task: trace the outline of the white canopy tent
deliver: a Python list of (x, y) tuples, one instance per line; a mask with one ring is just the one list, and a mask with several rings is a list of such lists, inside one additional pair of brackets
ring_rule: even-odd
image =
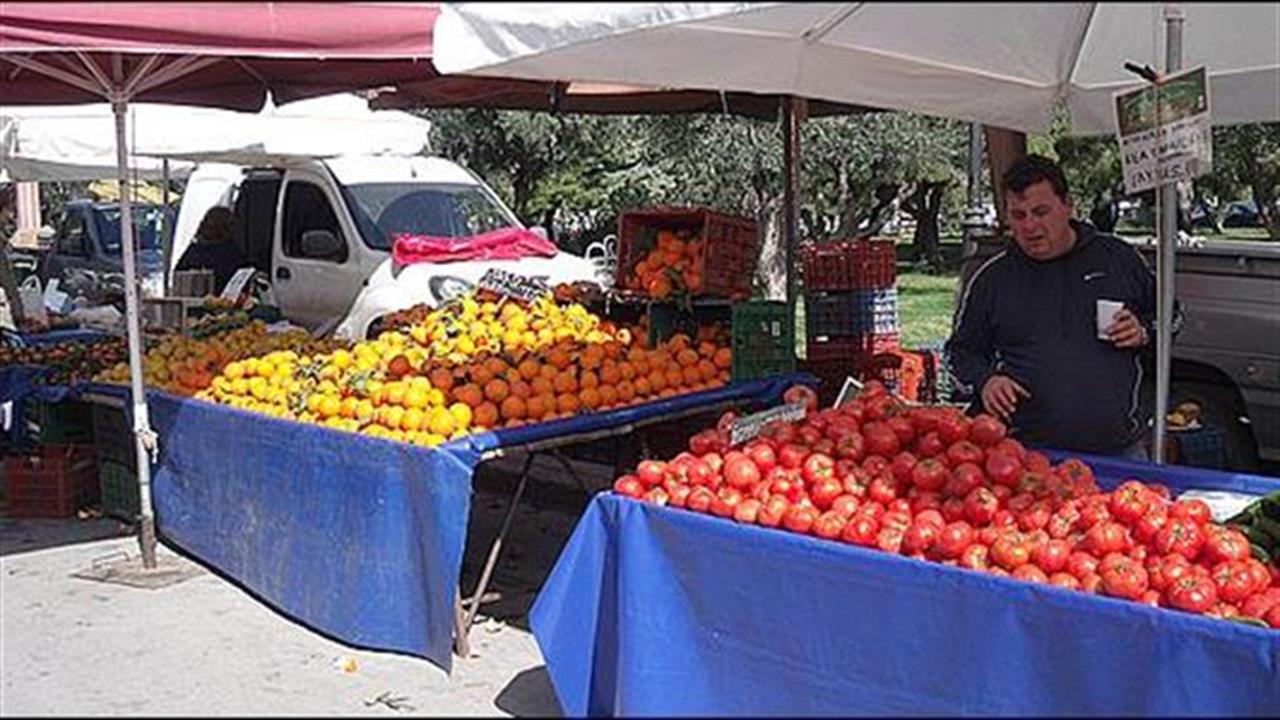
[[(1017, 3), (958, 4), (870, 3), (604, 3), (582, 4), (501, 3), (447, 3), (436, 26), (435, 65), (440, 72), (513, 78), (627, 83), (666, 87), (787, 94), (952, 118), (1023, 131), (1047, 131), (1057, 102), (1066, 102), (1074, 132), (1098, 135), (1114, 131), (1112, 93), (1144, 84), (1123, 66), (1127, 60), (1159, 68), (1165, 59), (1164, 3)], [(1222, 125), (1280, 119), (1280, 3), (1180, 3), (1188, 32), (1182, 46), (1183, 65), (1208, 67), (1214, 122)]]
[[(1048, 131), (1059, 105), (1066, 106), (1072, 132), (1089, 135), (1115, 132), (1113, 95), (1148, 83), (1131, 70), (1134, 65), (1171, 72), (1186, 67), (1206, 67), (1212, 120), (1216, 125), (1280, 121), (1280, 3), (1037, 3), (993, 4), (859, 3), (602, 3), (579, 5), (447, 3), (435, 27), (435, 65), (440, 72), (536, 80), (609, 82), (692, 89), (784, 94), (947, 117), (1022, 131)], [(1158, 307), (1154, 458), (1162, 462), (1172, 340), (1175, 212), (1176, 194), (1172, 184), (1161, 189), (1160, 247), (1157, 264)], [(784, 130), (788, 147), (798, 145), (794, 116)], [(789, 191), (796, 178), (788, 172)]]
[[(183, 177), (193, 169), (193, 161), (213, 156), (228, 162), (240, 151), (247, 157), (259, 157), (265, 153), (308, 154), (324, 157), (343, 155), (418, 154), (428, 151), (430, 122), (402, 111), (372, 111), (366, 100), (355, 94), (338, 94), (296, 102), (279, 108), (270, 103), (257, 115), (211, 108), (140, 102), (128, 107), (126, 131), (130, 140), (129, 175), (135, 179), (158, 180), (164, 177), (163, 159), (169, 156), (171, 177)], [(0, 181), (69, 181), (107, 179), (116, 175), (114, 114), (109, 103), (60, 106), (0, 106)]]

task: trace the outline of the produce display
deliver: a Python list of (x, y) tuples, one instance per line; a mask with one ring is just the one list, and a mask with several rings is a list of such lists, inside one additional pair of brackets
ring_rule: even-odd
[(1263, 497), (1252, 503), (1237, 515), (1227, 520), (1227, 524), (1239, 528), (1251, 542), (1251, 553), (1260, 560), (1273, 563), (1280, 559), (1280, 490)]
[(278, 417), (431, 447), (473, 432), (562, 418), (720, 386), (728, 381), (732, 358), (725, 339), (711, 331), (695, 339), (680, 334), (649, 349), (632, 340), (635, 333), (602, 320), (577, 303), (559, 304), (550, 294), (528, 303), (480, 291), (457, 299), (435, 310), (412, 310), (401, 317), (417, 319), (404, 330), (383, 331), (377, 338), (321, 354), (284, 349), (228, 363), (196, 397)]
[(11, 365), (37, 365), (50, 367), (51, 371), (43, 380), (50, 384), (69, 384), (88, 380), (98, 373), (127, 359), (128, 355), (127, 342), (122, 338), (106, 338), (89, 342), (66, 342), (20, 348), (0, 346), (0, 367)]
[(1278, 497), (1266, 500), (1237, 520), (1248, 521), (1245, 530), (1212, 521), (1209, 505), (1198, 499), (1177, 499), (1165, 486), (1128, 480), (1109, 492), (1099, 490), (1090, 466), (1075, 458), (1055, 464), (1007, 436), (1005, 424), (986, 414), (970, 419), (954, 407), (906, 406), (872, 381), (858, 397), (838, 409), (817, 410), (817, 398), (809, 388), (793, 387), (783, 399), (806, 404), (810, 411), (801, 422), (772, 421), (743, 446), (729, 446), (732, 413), (690, 439), (689, 450), (668, 462), (648, 459), (613, 484), (616, 493), (641, 500), (949, 565), (1192, 613), (1280, 628), (1280, 569), (1267, 553), (1274, 549)]
[[(252, 321), (233, 329), (199, 338), (183, 334), (170, 334), (159, 340), (146, 352), (143, 362), (144, 381), (147, 386), (159, 388), (178, 395), (191, 396), (210, 387), (214, 379), (231, 362), (278, 351), (324, 352), (340, 343), (331, 340), (313, 341), (305, 331), (295, 330), (277, 333), (268, 332), (264, 322)], [(129, 367), (126, 360), (98, 374), (95, 379), (101, 383), (129, 384)]]
[(642, 292), (655, 299), (665, 299), (675, 294), (697, 294), (703, 287), (705, 252), (704, 243), (693, 239), (693, 234), (682, 231), (661, 230), (657, 232), (655, 247), (637, 263), (624, 283), (626, 288)]

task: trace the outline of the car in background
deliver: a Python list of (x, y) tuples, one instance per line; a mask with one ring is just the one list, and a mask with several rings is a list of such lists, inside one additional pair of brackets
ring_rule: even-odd
[[(82, 199), (68, 202), (54, 223), (54, 233), (38, 262), (36, 273), (44, 287), (53, 279), (59, 280), (59, 289), (74, 298), (82, 297), (91, 305), (122, 302), (124, 294), (121, 209), (118, 203)], [(136, 242), (138, 274), (146, 295), (160, 295), (163, 287), (163, 248), (174, 219), (172, 211), (160, 205), (134, 203), (131, 208)]]
[(1225, 208), (1222, 217), (1222, 228), (1244, 228), (1261, 227), (1263, 223), (1256, 203), (1252, 200), (1244, 200), (1230, 203)]

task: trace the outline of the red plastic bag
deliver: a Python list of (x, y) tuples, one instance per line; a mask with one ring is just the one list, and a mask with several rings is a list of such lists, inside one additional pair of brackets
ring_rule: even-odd
[(476, 235), (451, 238), (421, 235), (399, 234), (395, 236), (392, 250), (395, 263), (400, 266), (424, 262), (445, 262), (469, 260), (513, 260), (531, 256), (552, 257), (558, 252), (556, 246), (546, 239), (530, 231), (517, 228), (503, 228)]

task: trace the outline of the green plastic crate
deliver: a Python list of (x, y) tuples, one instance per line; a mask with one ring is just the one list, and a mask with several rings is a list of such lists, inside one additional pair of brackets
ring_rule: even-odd
[(88, 403), (76, 401), (50, 402), (36, 399), (26, 401), (25, 416), (29, 437), (32, 441), (41, 445), (91, 443), (93, 438), (93, 431), (91, 407)]
[(102, 461), (99, 465), (99, 479), (100, 499), (104, 513), (133, 523), (140, 514), (140, 504), (137, 477), (134, 470), (114, 462)]
[(771, 375), (794, 372), (795, 366), (795, 332), (794, 319), (786, 302), (754, 300), (734, 304), (731, 311), (732, 333), (732, 367), (731, 376), (733, 381), (756, 379)]

